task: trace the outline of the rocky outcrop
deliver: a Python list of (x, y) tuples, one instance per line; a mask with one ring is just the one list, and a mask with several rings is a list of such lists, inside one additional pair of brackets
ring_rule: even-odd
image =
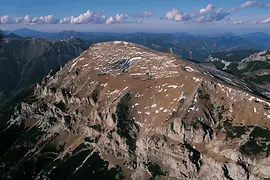
[(246, 58), (241, 61), (238, 67), (239, 70), (245, 69), (246, 68), (248, 63), (254, 61), (269, 61), (270, 59), (270, 50), (263, 50), (265, 51), (261, 51), (257, 53), (253, 54)]
[(0, 136), (0, 178), (5, 179), (86, 179), (90, 177), (94, 179), (189, 179), (257, 179), (270, 178), (268, 171), (269, 167), (269, 134), (270, 102), (265, 99), (239, 87), (228, 84), (216, 79), (203, 69), (196, 65), (179, 59), (171, 54), (160, 53), (131, 43), (114, 41), (97, 44), (92, 46), (78, 57), (71, 61), (53, 76), (47, 77), (20, 101), (15, 100), (0, 109), (0, 121), (6, 121), (6, 125)]
[[(270, 55), (269, 50), (265, 50), (263, 51), (257, 52), (248, 56), (248, 57), (244, 58), (240, 61), (233, 58), (231, 60), (229, 55), (221, 53), (218, 54), (221, 58), (217, 58), (212, 56), (209, 56), (207, 60), (208, 64), (206, 65), (212, 65), (216, 68), (222, 70), (239, 77), (246, 80), (254, 83), (263, 88), (269, 89), (270, 85), (270, 73), (269, 69), (270, 65), (269, 63)], [(240, 57), (242, 57), (245, 52), (238, 52)], [(222, 59), (223, 56), (226, 60)]]

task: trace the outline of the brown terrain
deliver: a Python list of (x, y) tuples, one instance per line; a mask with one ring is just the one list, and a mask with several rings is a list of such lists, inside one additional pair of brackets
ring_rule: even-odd
[[(113, 179), (130, 179), (134, 180), (147, 179), (203, 179), (219, 179), (250, 180), (270, 178), (270, 161), (269, 157), (270, 137), (270, 101), (235, 86), (229, 85), (209, 76), (205, 70), (190, 62), (182, 60), (171, 54), (157, 52), (132, 43), (116, 41), (96, 44), (92, 46), (78, 57), (67, 64), (53, 76), (48, 76), (39, 84), (24, 98), (13, 106), (9, 103), (0, 109), (0, 119), (7, 122), (6, 132), (14, 131), (15, 127), (20, 127), (20, 133), (28, 133), (31, 129), (36, 128), (38, 132), (30, 142), (19, 143), (18, 139), (10, 140), (10, 145), (3, 145), (6, 141), (0, 141), (0, 150), (8, 156), (0, 158), (0, 176), (4, 179), (16, 179), (25, 168), (25, 163), (37, 164), (40, 162), (37, 157), (41, 156), (43, 152), (52, 153), (47, 147), (54, 147), (56, 155), (34, 172), (30, 171), (32, 179), (60, 179), (60, 169), (73, 155), (86, 149), (90, 150), (81, 160), (73, 161), (76, 165), (65, 172), (62, 179), (75, 179), (79, 177), (83, 179), (88, 175), (94, 178)], [(109, 163), (103, 171), (88, 170), (91, 166), (95, 166), (94, 155)], [(11, 154), (16, 152), (13, 147), (28, 149), (19, 156), (14, 158)], [(103, 174), (113, 168), (117, 168), (117, 172), (110, 177)], [(99, 177), (96, 172), (102, 172)], [(78, 150), (81, 145), (85, 148)], [(11, 114), (6, 117), (7, 111)], [(2, 134), (0, 138), (7, 137)]]

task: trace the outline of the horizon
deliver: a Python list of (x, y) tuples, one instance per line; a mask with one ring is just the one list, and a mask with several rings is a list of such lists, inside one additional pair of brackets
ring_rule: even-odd
[(22, 28), (27, 28), (47, 32), (56, 32), (73, 30), (79, 32), (150, 32), (173, 32), (210, 33), (224, 33), (229, 32), (241, 34), (256, 32), (270, 33), (270, 3), (268, 0), (252, 1), (241, 0), (237, 1), (231, 0), (227, 0), (226, 3), (212, 0), (206, 0), (202, 2), (195, 2), (195, 0), (183, 0), (179, 2), (175, 0), (168, 2), (150, 0), (146, 1), (139, 0), (131, 1), (118, 0), (113, 2), (106, 0), (101, 1), (95, 0), (91, 3), (85, 0), (80, 0), (76, 2), (64, 2), (64, 0), (55, 1), (49, 0), (45, 2), (36, 2), (32, 0), (27, 0), (22, 2), (19, 0), (11, 0), (2, 4), (0, 11), (0, 29), (5, 30), (14, 30)]
[(16, 34), (16, 31), (23, 31), (25, 30), (30, 32), (30, 31), (42, 33), (53, 33), (51, 34), (58, 33), (67, 32), (86, 33), (101, 33), (124, 34), (129, 34), (142, 33), (146, 33), (153, 34), (151, 33), (169, 34), (177, 34), (175, 33), (183, 34), (187, 34), (199, 36), (211, 36), (224, 35), (228, 34), (229, 35), (233, 35), (238, 36), (248, 34), (254, 34), (258, 33), (269, 34), (270, 36), (270, 33), (259, 31), (250, 32), (244, 33), (236, 33), (228, 31), (221, 32), (217, 32), (213, 33), (214, 32), (205, 33), (201, 32), (201, 33), (192, 32), (182, 31), (161, 32), (156, 32), (138, 31), (129, 32), (109, 31), (78, 31), (70, 29), (69, 30), (53, 31), (44, 31), (36, 29), (25, 27), (22, 28), (11, 30), (0, 29), (0, 33), (1, 31), (5, 34)]
[(105, 31), (107, 30), (101, 31), (85, 31), (81, 30), (67, 29), (55, 31), (49, 31), (36, 29), (27, 27), (22, 27), (24, 28), (20, 28), (11, 30), (4, 29), (0, 29), (0, 33), (1, 32), (7, 35), (12, 33), (16, 35), (16, 31), (31, 31), (41, 33), (48, 33), (55, 34), (65, 32), (87, 33), (100, 33), (125, 34), (145, 33), (152, 34), (156, 34), (154, 33), (161, 34), (177, 34), (175, 33), (183, 34), (187, 33), (186, 34), (198, 36), (209, 36), (226, 35), (232, 35), (239, 36), (249, 34), (254, 34), (259, 33), (266, 34), (270, 35), (270, 32), (255, 31), (243, 32), (243, 31), (239, 33), (230, 31), (215, 31), (217, 32), (212, 31), (208, 32), (188, 31), (168, 31), (162, 32), (158, 31), (152, 32), (154, 31), (129, 31), (131, 32), (123, 31)]

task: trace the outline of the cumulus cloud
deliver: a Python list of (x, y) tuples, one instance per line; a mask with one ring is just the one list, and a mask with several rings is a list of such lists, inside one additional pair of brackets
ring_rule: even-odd
[(252, 1), (247, 1), (243, 4), (241, 4), (240, 8), (256, 7), (266, 8), (270, 8), (270, 4), (264, 3), (266, 2)]
[(264, 23), (267, 24), (265, 23), (269, 24), (270, 22), (270, 17), (266, 19), (261, 22)]
[(137, 18), (148, 18), (153, 16), (154, 14), (154, 12), (152, 11), (146, 11), (141, 14), (139, 14), (137, 13), (131, 14), (132, 17)]
[(270, 8), (270, 4), (264, 2), (254, 1), (253, 1), (249, 0), (251, 1), (246, 1), (246, 2), (237, 7), (233, 7), (231, 11), (232, 12), (236, 12), (246, 8), (255, 7), (264, 8), (268, 9), (266, 8)]
[(31, 19), (30, 15), (26, 15), (23, 19), (25, 23), (31, 23), (32, 21), (32, 17)]
[(12, 20), (12, 18), (8, 15), (3, 15), (5, 16), (1, 16), (0, 19), (0, 23), (3, 24), (11, 24), (15, 22), (16, 21)]
[(117, 22), (120, 22), (128, 18), (128, 14), (117, 14), (115, 19), (116, 19)]
[(167, 12), (164, 18), (169, 20), (173, 20), (178, 22), (182, 21), (185, 22), (189, 21), (190, 22), (208, 22), (219, 21), (224, 19), (229, 15), (231, 14), (231, 11), (226, 11), (222, 9), (224, 8), (219, 8), (215, 7), (211, 4), (210, 4), (206, 6), (208, 7), (203, 8), (198, 11), (193, 12), (189, 14), (183, 12), (178, 9), (174, 8), (170, 11)]
[(88, 11), (76, 17), (72, 16), (70, 17), (66, 17), (60, 20), (60, 23), (63, 24), (67, 23), (76, 24), (96, 24), (105, 23), (106, 19), (106, 17), (101, 14), (103, 13), (95, 13), (89, 10), (86, 10)]
[(242, 3), (240, 7), (242, 8), (246, 8), (248, 7), (255, 6), (257, 3), (257, 1), (248, 1), (243, 4)]
[(118, 14), (114, 17), (116, 18), (111, 17), (106, 20), (106, 24), (121, 23), (123, 23), (125, 19), (126, 20), (128, 18), (128, 14)]
[(243, 21), (239, 20), (241, 21), (235, 21), (230, 24), (236, 25), (239, 25), (243, 24)]
[(187, 21), (191, 19), (190, 15), (180, 11), (179, 9), (173, 8), (172, 10), (167, 12), (165, 16), (165, 19), (177, 21)]
[(59, 24), (57, 23), (64, 24), (100, 24), (105, 23), (109, 24), (114, 23), (120, 23), (124, 22), (124, 20), (128, 18), (128, 14), (116, 14), (115, 18), (110, 17), (109, 19), (101, 13), (96, 13), (89, 10), (86, 11), (86, 12), (77, 16), (64, 17), (63, 19), (59, 19), (51, 15), (46, 16), (34, 17), (33, 18), (29, 15), (27, 15), (23, 17), (10, 17), (9, 15), (1, 16), (0, 17), (0, 24), (17, 24), (22, 23), (30, 25), (41, 24)]
[[(179, 22), (210, 22), (219, 21), (227, 19), (227, 20), (231, 19), (229, 17), (231, 14), (241, 10), (242, 9), (251, 7), (270, 8), (270, 4), (264, 3), (266, 2), (252, 1), (246, 1), (246, 2), (237, 7), (233, 7), (229, 10), (225, 10), (221, 7), (216, 7), (209, 3), (206, 7), (194, 12), (190, 13), (186, 13), (181, 11), (181, 10), (174, 8), (172, 10), (168, 11), (164, 17), (164, 19), (171, 20)], [(231, 23), (233, 24), (237, 22), (235, 22)], [(244, 22), (240, 23), (241, 24)]]
[(52, 15), (36, 17), (32, 19), (29, 14), (24, 17), (15, 17), (13, 18), (7, 15), (0, 17), (0, 24), (16, 24), (20, 23), (29, 24), (54, 24), (59, 23), (59, 19), (57, 19)]
[(43, 16), (37, 17), (32, 19), (32, 23), (37, 24), (55, 24), (59, 23), (60, 20), (55, 18), (53, 15), (49, 15), (47, 16)]
[(202, 8), (199, 12), (201, 13), (199, 14), (206, 14), (213, 11), (214, 9), (213, 5), (211, 4), (209, 4), (209, 6), (208, 4), (206, 8)]
[(106, 24), (112, 24), (114, 21), (113, 17), (111, 17), (106, 20)]

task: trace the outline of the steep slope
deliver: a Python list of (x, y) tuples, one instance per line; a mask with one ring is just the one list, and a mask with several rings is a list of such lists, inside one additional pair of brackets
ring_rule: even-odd
[[(220, 52), (218, 56), (212, 55), (214, 56), (209, 56), (207, 61), (213, 63), (213, 65), (217, 68), (225, 71), (242, 78), (244, 79), (255, 83), (262, 87), (266, 88), (270, 88), (270, 73), (269, 69), (270, 65), (270, 52), (269, 50), (266, 50), (262, 51), (256, 52), (252, 54), (247, 53), (247, 56), (241, 60), (234, 58), (227, 57), (221, 56), (226, 54)], [(241, 52), (241, 56), (240, 55), (238, 56), (242, 57), (242, 50)]]
[(247, 50), (232, 51), (226, 52), (219, 52), (211, 54), (211, 57), (220, 59), (231, 62), (239, 62), (249, 56), (256, 53), (261, 52), (258, 50), (254, 50), (251, 49)]
[(89, 47), (90, 43), (88, 42), (73, 38), (61, 41), (47, 41), (42, 39), (30, 38), (21, 38), (11, 34), (11, 35), (5, 37), (3, 40), (0, 51), (0, 94), (8, 95), (10, 91), (17, 90), (40, 81), (52, 70), (57, 71), (60, 66), (64, 64), (69, 60), (79, 55), (83, 51)]
[(270, 178), (269, 140), (270, 112), (270, 101), (251, 93), (252, 89), (244, 90), (236, 86), (229, 85), (213, 77), (215, 73), (205, 70), (194, 64), (179, 59), (175, 56), (170, 54), (157, 52), (131, 43), (116, 41), (96, 44), (92, 46), (75, 59), (69, 62), (59, 71), (54, 76), (46, 78), (32, 90), (20, 95), (21, 101), (14, 100), (1, 107), (0, 116), (3, 130), (0, 135), (0, 171), (1, 179), (90, 179), (154, 179), (236, 179), (241, 180)]

